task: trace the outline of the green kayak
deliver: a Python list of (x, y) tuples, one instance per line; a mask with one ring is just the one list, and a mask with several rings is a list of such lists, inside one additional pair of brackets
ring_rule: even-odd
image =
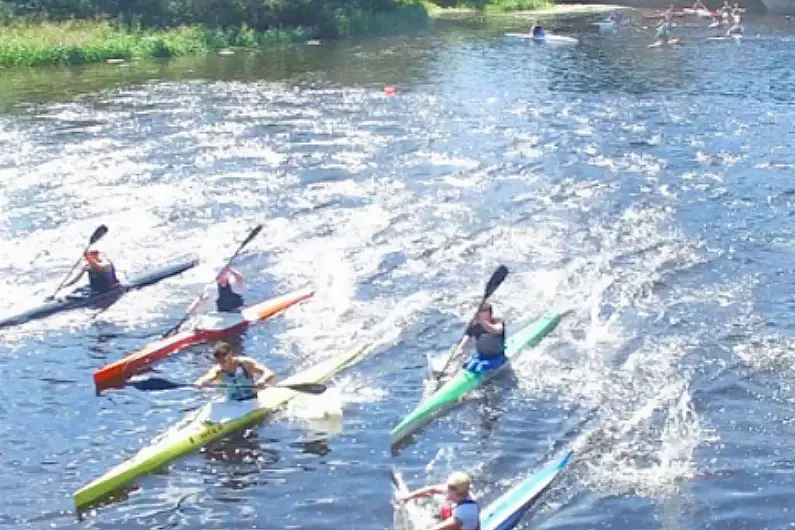
[(527, 348), (536, 345), (547, 335), (555, 329), (565, 313), (550, 313), (526, 326), (517, 332), (510, 335), (506, 341), (506, 356), (510, 360), (496, 369), (481, 373), (474, 373), (462, 368), (439, 389), (420, 403), (402, 422), (393, 429), (390, 434), (390, 445), (394, 449), (409, 437), (431, 422), (434, 418), (456, 405), (462, 398), (475, 389), (480, 387), (510, 366), (510, 362), (523, 352)]

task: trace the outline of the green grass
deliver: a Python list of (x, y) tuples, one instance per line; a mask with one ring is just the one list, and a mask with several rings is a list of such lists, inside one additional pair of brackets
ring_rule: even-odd
[(0, 66), (30, 66), (46, 64), (81, 64), (116, 59), (130, 60), (145, 57), (166, 57), (200, 52), (208, 48), (203, 30), (196, 28), (176, 28), (166, 31), (137, 31), (129, 32), (118, 29), (106, 22), (71, 21), (63, 23), (16, 23), (0, 27)]
[[(232, 47), (266, 47), (287, 45), (315, 38), (317, 31), (307, 28), (273, 29), (260, 33), (245, 26), (231, 29), (208, 29), (200, 27), (179, 27), (162, 30), (129, 29), (104, 21), (70, 21), (61, 23), (41, 22), (19, 22), (0, 25), (0, 67), (95, 63), (119, 59), (127, 61), (145, 58), (170, 57), (202, 53), (212, 49)], [(370, 13), (354, 11), (336, 14), (333, 31), (337, 35), (367, 35), (407, 31), (427, 24), (427, 11), (420, 3), (410, 3), (390, 12)]]
[(487, 5), (486, 10), (489, 11), (500, 12), (523, 11), (530, 11), (550, 8), (556, 4), (551, 0), (495, 0)]
[(420, 0), (425, 7), (428, 13), (435, 17), (443, 17), (449, 13), (463, 13), (467, 12), (474, 13), (502, 13), (522, 11), (531, 11), (544, 9), (548, 9), (556, 5), (554, 0), (436, 0), (435, 2), (431, 0)]

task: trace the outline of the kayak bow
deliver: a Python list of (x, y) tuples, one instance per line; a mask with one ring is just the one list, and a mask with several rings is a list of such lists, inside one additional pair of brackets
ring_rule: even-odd
[(573, 452), (570, 451), (536, 472), (512, 488), (490, 504), (480, 515), (481, 530), (508, 530), (514, 527), (537, 499), (549, 486), (571, 459)]
[[(214, 340), (231, 333), (242, 331), (257, 322), (265, 320), (276, 314), (313, 295), (313, 290), (306, 287), (241, 310), (240, 316), (234, 313), (216, 314), (220, 321), (217, 325), (185, 330), (168, 337), (153, 342), (141, 349), (97, 370), (93, 376), (97, 393), (109, 388), (123, 387), (126, 380), (135, 375), (151, 364), (183, 349), (190, 346)], [(204, 315), (211, 317), (215, 315)], [(227, 319), (222, 317), (232, 317)]]
[(536, 345), (547, 335), (554, 330), (565, 313), (551, 313), (526, 326), (509, 337), (506, 343), (506, 354), (508, 361), (496, 369), (481, 373), (474, 373), (462, 368), (437, 391), (425, 399), (390, 432), (390, 444), (394, 449), (409, 437), (431, 422), (434, 418), (458, 404), (470, 392), (482, 386), (509, 367), (511, 362), (527, 348)]
[(29, 321), (42, 318), (57, 313), (84, 307), (106, 307), (114, 303), (126, 292), (139, 289), (156, 283), (170, 277), (178, 275), (197, 265), (198, 259), (189, 261), (161, 268), (139, 276), (104, 293), (93, 295), (88, 287), (80, 287), (64, 297), (45, 301), (36, 307), (0, 319), (0, 328), (19, 325)]
[[(154, 439), (150, 445), (140, 450), (136, 455), (112, 468), (99, 478), (84, 486), (73, 494), (75, 505), (79, 510), (107, 497), (115, 491), (140, 477), (156, 470), (170, 462), (237, 431), (243, 430), (256, 424), (300, 394), (282, 387), (269, 387), (258, 392), (257, 400), (230, 402), (223, 399), (214, 399), (189, 415)], [(302, 383), (316, 383), (323, 382), (342, 370), (360, 361), (371, 351), (371, 347), (360, 347), (316, 364), (281, 381), (282, 385)]]

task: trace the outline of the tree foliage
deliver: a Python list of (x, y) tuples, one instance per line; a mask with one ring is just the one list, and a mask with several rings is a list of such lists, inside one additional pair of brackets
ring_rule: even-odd
[(39, 20), (59, 21), (71, 19), (97, 19), (120, 20), (132, 27), (162, 28), (197, 24), (212, 28), (226, 29), (245, 26), (257, 31), (279, 28), (312, 27), (322, 36), (334, 36), (340, 32), (340, 26), (354, 24), (362, 16), (395, 10), (404, 5), (398, 0), (0, 0), (0, 16), (6, 18), (21, 18)]

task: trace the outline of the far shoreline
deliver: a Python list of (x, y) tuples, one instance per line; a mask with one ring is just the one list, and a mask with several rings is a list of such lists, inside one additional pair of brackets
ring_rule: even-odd
[[(22, 21), (0, 26), (0, 71), (12, 68), (62, 65), (100, 64), (117, 65), (143, 59), (166, 58), (213, 53), (230, 56), (236, 50), (255, 49), (264, 50), (286, 46), (319, 45), (323, 42), (351, 37), (372, 35), (403, 34), (426, 27), (432, 20), (451, 20), (476, 16), (494, 19), (525, 18), (543, 16), (584, 16), (610, 12), (616, 9), (633, 11), (637, 8), (612, 4), (567, 4), (551, 5), (545, 0), (538, 0), (539, 9), (507, 11), (498, 3), (484, 9), (464, 8), (444, 8), (428, 2), (403, 4), (397, 10), (362, 15), (356, 27), (341, 29), (336, 37), (322, 38), (312, 28), (274, 29), (260, 32), (244, 27), (215, 30), (199, 26), (183, 26), (157, 30), (139, 29), (129, 30), (118, 24), (101, 20), (74, 20), (63, 22), (30, 22)], [(536, 0), (531, 0), (523, 5), (532, 5)]]

